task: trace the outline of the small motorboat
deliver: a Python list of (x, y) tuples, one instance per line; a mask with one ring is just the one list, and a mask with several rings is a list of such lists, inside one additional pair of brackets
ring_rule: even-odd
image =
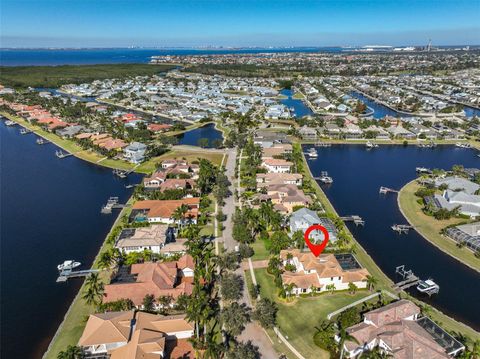
[(63, 263), (58, 265), (57, 268), (60, 272), (73, 269), (80, 266), (82, 264), (79, 262), (77, 262), (73, 260), (67, 260)]
[(8, 121), (5, 121), (6, 126), (12, 126), (16, 125), (16, 122), (10, 120), (6, 120)]
[(416, 288), (419, 292), (428, 294), (437, 293), (438, 293), (440, 287), (432, 279), (428, 279), (424, 281), (420, 280), (418, 285)]
[(471, 149), (471, 145), (468, 143), (462, 143), (458, 142), (454, 145), (456, 145), (456, 147), (469, 149), (470, 147)]
[(333, 178), (327, 175), (329, 174), (325, 171), (323, 171), (322, 170), (321, 175), (318, 179), (320, 181), (325, 184), (329, 184), (333, 183)]
[(367, 141), (366, 146), (368, 148), (374, 148), (378, 147), (378, 144), (375, 143), (370, 141)]
[(416, 172), (419, 173), (427, 173), (427, 174), (432, 172), (432, 171), (425, 167), (416, 167)]
[(307, 153), (310, 158), (316, 158), (318, 157), (318, 153), (315, 148), (310, 148), (308, 152), (309, 153)]

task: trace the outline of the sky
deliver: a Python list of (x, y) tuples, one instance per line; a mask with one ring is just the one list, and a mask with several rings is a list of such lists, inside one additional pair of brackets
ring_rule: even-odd
[(303, 46), (426, 45), (431, 38), (434, 45), (480, 45), (480, 0), (218, 0), (1, 0), (0, 10), (0, 47), (117, 47), (140, 46), (146, 47), (253, 46)]

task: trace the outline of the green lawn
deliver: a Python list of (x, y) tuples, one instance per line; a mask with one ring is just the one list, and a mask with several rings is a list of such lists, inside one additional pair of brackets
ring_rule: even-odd
[[(85, 286), (83, 284), (71, 305), (63, 321), (58, 330), (57, 334), (51, 343), (44, 359), (56, 359), (59, 352), (65, 349), (69, 345), (76, 345), (82, 334), (89, 315), (95, 313), (95, 308), (92, 306), (88, 306), (81, 297)], [(123, 216), (128, 216), (131, 207), (125, 207), (120, 213), (111, 229), (109, 235), (120, 222)], [(110, 248), (110, 246), (105, 240), (92, 266), (92, 268), (98, 268), (98, 261), (102, 253)], [(107, 271), (102, 271), (100, 275), (104, 283), (109, 283), (110, 273)], [(131, 203), (131, 198), (128, 202)]]
[(251, 248), (252, 247), (254, 251), (254, 256), (253, 254), (252, 259), (253, 261), (260, 260), (264, 260), (269, 258), (270, 254), (268, 250), (266, 249), (263, 241), (259, 239), (258, 239), (253, 243), (251, 244)]
[(344, 292), (332, 294), (324, 294), (319, 296), (304, 298), (298, 297), (295, 302), (286, 304), (279, 301), (277, 294), (276, 296), (277, 289), (275, 288), (273, 276), (269, 275), (265, 269), (256, 269), (255, 274), (257, 281), (260, 286), (261, 296), (276, 301), (279, 309), (277, 316), (278, 327), (283, 334), (288, 337), (289, 342), (306, 358), (329, 358), (329, 353), (316, 346), (313, 341), (313, 335), (315, 332), (315, 328), (329, 313), (364, 297), (371, 293), (363, 290), (353, 295)]
[(423, 237), (445, 252), (480, 272), (480, 259), (475, 257), (472, 251), (466, 248), (458, 248), (455, 241), (441, 235), (440, 231), (444, 228), (449, 225), (461, 223), (467, 221), (464, 219), (456, 218), (452, 218), (448, 220), (437, 220), (433, 217), (423, 214), (422, 207), (417, 201), (419, 198), (414, 194), (420, 186), (416, 181), (412, 181), (402, 188), (398, 196), (398, 200), (401, 211), (407, 219)]

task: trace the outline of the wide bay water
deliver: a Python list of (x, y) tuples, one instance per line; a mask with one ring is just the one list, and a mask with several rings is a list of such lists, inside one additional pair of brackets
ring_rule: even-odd
[[(348, 225), (355, 237), (379, 266), (391, 279), (401, 280), (395, 277), (395, 266), (404, 265), (422, 279), (433, 278), (440, 286), (440, 293), (431, 297), (421, 296), (414, 288), (410, 292), (431, 304), (450, 316), (480, 331), (480, 312), (478, 305), (480, 294), (480, 273), (469, 268), (438, 249), (414, 231), (399, 236), (389, 228), (394, 224), (403, 224), (407, 223), (397, 206), (397, 194), (380, 195), (378, 189), (382, 186), (398, 189), (416, 177), (415, 166), (450, 169), (454, 164), (461, 164), (467, 167), (480, 167), (480, 161), (474, 150), (457, 148), (453, 146), (439, 146), (434, 149), (424, 149), (411, 146), (402, 146), (386, 145), (369, 151), (362, 145), (336, 145), (329, 148), (318, 148), (319, 158), (307, 161), (314, 176), (319, 176), (321, 171), (328, 171), (335, 181), (330, 185), (321, 186), (337, 211), (341, 215), (360, 215), (366, 222), (365, 226), (357, 228), (353, 225)], [(304, 152), (313, 146), (304, 145)]]
[(1, 280), (1, 358), (41, 358), (55, 332), (82, 283), (81, 279), (73, 279), (66, 283), (55, 283), (58, 273), (56, 266), (67, 259), (76, 259), (84, 264), (79, 269), (89, 268), (117, 214), (109, 215), (100, 214), (101, 207), (110, 196), (118, 196), (124, 204), (133, 190), (125, 188), (125, 184), (140, 182), (140, 175), (132, 174), (126, 181), (114, 177), (111, 170), (88, 163), (71, 156), (61, 160), (55, 156), (56, 147), (51, 144), (37, 146), (34, 134), (20, 135), (18, 126), (8, 127), (0, 120), (1, 150)]

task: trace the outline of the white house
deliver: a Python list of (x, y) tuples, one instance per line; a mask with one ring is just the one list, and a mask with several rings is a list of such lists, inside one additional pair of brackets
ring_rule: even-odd
[(290, 172), (291, 168), (293, 164), (294, 163), (281, 159), (266, 158), (262, 160), (262, 166), (266, 168), (269, 173), (285, 173)]

